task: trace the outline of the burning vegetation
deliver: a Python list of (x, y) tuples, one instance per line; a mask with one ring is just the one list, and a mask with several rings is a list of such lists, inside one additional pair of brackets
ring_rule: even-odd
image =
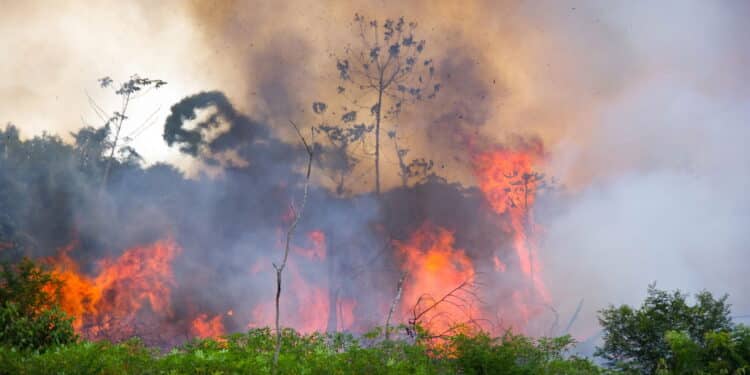
[[(451, 333), (456, 327), (500, 333), (508, 329), (523, 333), (530, 321), (544, 314), (550, 298), (542, 280), (536, 245), (539, 230), (533, 220), (533, 206), (544, 183), (544, 176), (534, 171), (542, 156), (538, 149), (501, 149), (475, 153), (471, 158), (480, 190), (447, 184), (435, 176), (413, 186), (384, 192), (381, 197), (339, 198), (317, 188), (313, 193), (306, 232), (292, 247), (287, 269), (281, 321), (301, 332), (342, 331), (362, 332), (384, 323), (390, 304), (397, 303), (392, 323), (414, 328), (418, 325), (439, 337)], [(138, 335), (157, 345), (173, 345), (191, 337), (216, 337), (234, 331), (270, 325), (274, 320), (273, 297), (266, 288), (246, 291), (266, 283), (272, 271), (272, 257), (283, 248), (283, 227), (291, 221), (289, 211), (278, 212), (278, 226), (255, 234), (269, 245), (268, 249), (233, 251), (228, 255), (241, 256), (228, 262), (219, 250), (203, 262), (195, 262), (205, 251), (189, 225), (151, 241), (142, 241), (107, 256), (79, 259), (88, 252), (104, 253), (85, 244), (94, 240), (85, 233), (75, 233), (70, 242), (42, 260), (52, 267), (53, 274), (63, 281), (61, 308), (74, 317), (74, 329), (85, 338), (119, 341)], [(367, 217), (366, 221), (349, 223), (343, 213)], [(420, 206), (431, 201), (433, 196), (446, 198), (438, 207)], [(179, 184), (198, 187), (207, 181), (180, 180)], [(164, 178), (163, 172), (153, 168), (142, 172)], [(341, 212), (326, 213), (321, 207), (334, 206)], [(241, 228), (234, 232), (236, 242), (245, 235)], [(257, 213), (248, 212), (246, 217), (256, 221)], [(230, 291), (220, 291), (229, 279)], [(222, 230), (224, 223), (218, 223), (214, 230)], [(223, 274), (227, 270), (236, 270), (234, 275)], [(369, 211), (374, 203), (379, 212)], [(232, 294), (244, 297), (240, 303)], [(307, 228), (316, 224), (324, 224), (318, 228)], [(359, 236), (360, 243), (349, 240)], [(245, 170), (233, 171), (242, 176)]]
[[(118, 341), (134, 336), (140, 331), (155, 329), (159, 331), (174, 331), (161, 322), (168, 322), (174, 315), (171, 301), (172, 291), (175, 285), (172, 269), (172, 261), (181, 251), (172, 240), (162, 240), (152, 244), (127, 249), (116, 259), (99, 259), (97, 263), (95, 274), (89, 275), (82, 273), (79, 266), (69, 255), (75, 248), (75, 242), (59, 250), (58, 255), (43, 260), (52, 265), (52, 274), (63, 282), (61, 307), (74, 318), (74, 328), (85, 337), (91, 339), (99, 339), (103, 338)], [(193, 325), (200, 337), (206, 330), (198, 318)]]
[[(17, 219), (5, 226), (1, 253), (9, 258), (27, 255), (43, 259), (63, 283), (61, 308), (74, 318), (73, 328), (86, 339), (120, 341), (136, 336), (164, 348), (194, 337), (215, 337), (249, 328), (271, 326), (289, 326), (302, 333), (343, 331), (361, 333), (385, 323), (407, 338), (421, 328), (438, 338), (452, 335), (458, 327), (479, 332), (530, 332), (538, 328), (529, 323), (547, 320), (551, 298), (544, 284), (537, 246), (542, 231), (534, 219), (534, 208), (547, 186), (542, 143), (533, 139), (511, 145), (479, 143), (463, 125), (451, 130), (458, 167), (473, 174), (468, 184), (450, 180), (452, 172), (410, 149), (403, 120), (415, 117), (421, 104), (439, 99), (444, 90), (436, 60), (427, 56), (426, 41), (417, 38), (417, 24), (400, 18), (379, 23), (356, 14), (353, 24), (359, 45), (350, 46), (334, 63), (340, 80), (333, 102), (312, 101), (311, 126), (300, 128), (291, 122), (302, 144), (286, 141), (280, 128), (242, 113), (222, 91), (191, 94), (173, 105), (165, 121), (163, 138), (212, 174), (188, 178), (168, 165), (158, 164), (146, 168), (121, 132), (126, 126), (130, 101), (168, 84), (164, 81), (135, 76), (118, 84), (108, 77), (99, 80), (102, 89), (111, 90), (124, 104), (100, 128), (86, 127), (73, 134), (74, 145), (48, 135), (23, 142), (14, 126), (7, 126), (0, 140), (1, 186), (7, 187), (10, 213)], [(438, 117), (435, 132), (443, 132), (452, 110), (464, 110), (467, 103), (460, 102)], [(298, 170), (307, 155), (307, 170)], [(398, 163), (383, 164), (393, 155)], [(276, 274), (276, 289), (268, 287)]]
[[(0, 65), (10, 78), (0, 88), (0, 110), (22, 125), (0, 126), (0, 373), (85, 373), (138, 365), (158, 373), (175, 373), (175, 363), (222, 362), (214, 367), (192, 367), (186, 372), (383, 373), (562, 373), (602, 373), (592, 363), (569, 356), (574, 337), (583, 340), (575, 350), (603, 358), (611, 368), (628, 373), (742, 373), (750, 369), (750, 330), (732, 320), (749, 320), (746, 269), (750, 209), (747, 141), (750, 137), (748, 74), (748, 5), (693, 1), (675, 8), (635, 2), (603, 6), (595, 2), (353, 2), (272, 6), (248, 6), (247, 2), (110, 2), (94, 7), (76, 0), (42, 5), (19, 2), (3, 7), (0, 38), (12, 53)], [(649, 288), (643, 307), (606, 305), (636, 302), (644, 286), (655, 279), (662, 285), (730, 292), (740, 313), (731, 317), (727, 298), (700, 291), (692, 303), (685, 294)], [(407, 17), (369, 19), (362, 11), (379, 15), (403, 12)], [(133, 75), (123, 69), (149, 69), (160, 77)], [(105, 68), (114, 76), (80, 78)], [(102, 363), (131, 356), (108, 368)]]

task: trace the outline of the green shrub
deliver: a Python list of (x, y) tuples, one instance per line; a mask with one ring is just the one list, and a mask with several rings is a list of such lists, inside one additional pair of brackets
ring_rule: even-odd
[(750, 372), (750, 328), (743, 325), (734, 326), (731, 331), (711, 332), (706, 333), (702, 341), (696, 341), (686, 332), (670, 331), (665, 336), (672, 354), (662, 360), (660, 371), (665, 374), (744, 374)]
[(49, 273), (29, 259), (25, 259), (16, 265), (3, 264), (0, 273), (0, 345), (6, 345), (20, 349), (43, 350), (51, 346), (71, 343), (77, 339), (72, 325), (73, 319), (61, 310), (58, 305), (60, 298), (60, 282)]
[(627, 305), (617, 307), (611, 306), (601, 311), (599, 319), (604, 331), (603, 344), (595, 353), (606, 360), (609, 365), (615, 368), (636, 373), (653, 374), (664, 360), (668, 360), (673, 354), (667, 339), (669, 331), (684, 332), (690, 339), (702, 346), (706, 344), (707, 334), (714, 332), (728, 332), (731, 327), (730, 311), (726, 296), (714, 298), (712, 294), (704, 291), (695, 295), (696, 303), (692, 305), (688, 304), (687, 295), (679, 291), (671, 292), (656, 289), (655, 285), (650, 285), (647, 297), (639, 309), (633, 308)]
[(516, 335), (509, 332), (498, 338), (493, 338), (483, 333), (472, 336), (460, 335), (449, 338), (447, 349), (455, 356), (454, 369), (456, 373), (469, 374), (600, 374), (600, 369), (588, 360), (575, 357), (566, 357), (566, 353), (576, 343), (569, 335), (551, 339), (545, 338), (533, 339), (520, 335)]
[[(438, 348), (398, 341), (382, 341), (365, 346), (349, 334), (321, 334), (301, 335), (292, 330), (284, 330), (282, 351), (279, 361), (279, 374), (517, 374), (599, 374), (600, 370), (588, 361), (576, 358), (566, 358), (563, 353), (573, 342), (567, 337), (556, 339), (531, 340), (522, 336), (510, 335), (495, 339), (483, 334), (475, 336), (459, 336), (450, 339)], [(0, 372), (24, 374), (237, 374), (270, 374), (273, 351), (273, 334), (268, 328), (253, 330), (245, 334), (234, 334), (218, 340), (194, 340), (167, 353), (162, 353), (146, 348), (138, 340), (118, 344), (82, 342), (62, 345), (43, 352), (24, 351), (14, 348), (0, 348)]]

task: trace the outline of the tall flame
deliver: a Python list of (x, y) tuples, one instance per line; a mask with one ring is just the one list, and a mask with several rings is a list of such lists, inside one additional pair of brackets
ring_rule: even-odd
[[(536, 194), (543, 183), (543, 176), (533, 170), (541, 152), (534, 150), (516, 150), (500, 149), (476, 154), (473, 159), (475, 172), (479, 186), (488, 202), (496, 213), (509, 215), (509, 228), (513, 236), (513, 245), (521, 273), (532, 283), (533, 291), (526, 299), (541, 298), (543, 303), (548, 303), (550, 299), (547, 289), (542, 279), (538, 253), (537, 235), (539, 228), (534, 221), (532, 208), (536, 200)], [(519, 301), (523, 299), (517, 290), (513, 298), (520, 309), (529, 311), (534, 310)], [(496, 270), (503, 272), (507, 267), (496, 255), (494, 259)], [(524, 314), (527, 318), (532, 314)]]

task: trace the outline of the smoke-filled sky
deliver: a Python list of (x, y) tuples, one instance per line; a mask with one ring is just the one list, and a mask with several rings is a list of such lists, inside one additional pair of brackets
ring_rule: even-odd
[[(434, 57), (444, 89), (438, 99), (407, 114), (407, 141), (414, 153), (433, 158), (468, 184), (461, 171), (462, 141), (453, 137), (457, 128), (502, 142), (514, 135), (537, 136), (544, 140), (549, 160), (539, 168), (565, 185), (564, 204), (540, 208), (536, 218), (546, 227), (542, 258), (545, 278), (562, 317), (570, 316), (581, 298), (586, 301), (574, 331), (586, 336), (595, 332), (595, 311), (609, 303), (635, 303), (643, 297), (648, 283), (656, 280), (660, 287), (729, 292), (737, 314), (750, 314), (750, 285), (744, 271), (750, 261), (750, 201), (747, 197), (750, 175), (745, 141), (750, 138), (750, 3), (735, 1), (473, 1), (458, 2), (412, 1), (278, 1), (200, 1), (2, 2), (0, 14), (0, 50), (6, 52), (0, 62), (0, 121), (16, 123), (27, 137), (46, 131), (64, 136), (85, 124), (101, 124), (88, 99), (113, 112), (118, 99), (97, 86), (96, 79), (108, 75), (119, 81), (135, 73), (170, 83), (135, 101), (124, 135), (147, 126), (132, 143), (148, 162), (170, 161), (190, 170), (190, 159), (167, 147), (161, 136), (169, 107), (183, 97), (204, 90), (222, 90), (239, 108), (287, 133), (287, 119), (310, 123), (312, 101), (329, 98), (336, 85), (334, 58), (351, 39), (351, 23), (355, 11), (376, 18), (404, 16), (419, 23), (420, 37), (428, 41), (426, 54)], [(396, 181), (395, 172), (387, 165), (384, 179)]]

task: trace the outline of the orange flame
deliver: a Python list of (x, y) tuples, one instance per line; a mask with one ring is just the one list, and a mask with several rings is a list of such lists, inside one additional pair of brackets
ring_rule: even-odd
[(209, 319), (207, 314), (200, 314), (192, 321), (191, 328), (191, 333), (195, 336), (202, 338), (215, 338), (223, 335), (225, 332), (221, 314)]
[[(534, 235), (538, 230), (533, 218), (532, 208), (536, 198), (536, 194), (543, 181), (543, 175), (534, 172), (534, 166), (540, 157), (541, 152), (537, 150), (529, 151), (518, 151), (502, 149), (476, 154), (473, 159), (475, 171), (479, 186), (493, 210), (500, 214), (508, 214), (510, 218), (510, 228), (514, 236), (513, 246), (517, 256), (521, 272), (533, 285), (533, 294), (541, 298), (544, 302), (548, 302), (550, 297), (540, 276), (541, 270), (537, 253), (536, 239)], [(506, 267), (496, 255), (494, 259), (496, 271), (505, 271)], [(520, 296), (514, 295), (516, 302), (520, 301)], [(528, 305), (523, 308), (529, 310)], [(528, 298), (533, 299), (533, 295)]]
[(395, 246), (404, 257), (402, 268), (408, 275), (408, 280), (404, 287), (401, 309), (402, 314), (418, 320), (426, 329), (436, 333), (444, 332), (453, 326), (478, 317), (479, 312), (470, 299), (462, 298), (462, 291), (456, 291), (455, 297), (449, 297), (443, 302), (439, 301), (462, 284), (474, 282), (475, 272), (470, 259), (463, 249), (454, 249), (454, 234), (442, 227), (437, 227), (426, 221), (418, 230), (413, 233), (407, 242), (394, 241)]
[(172, 315), (170, 296), (174, 281), (171, 269), (171, 261), (180, 250), (172, 240), (163, 240), (147, 246), (130, 248), (115, 260), (105, 259), (99, 262), (100, 271), (97, 276), (91, 277), (81, 273), (78, 266), (69, 254), (77, 244), (73, 243), (61, 249), (57, 257), (46, 259), (54, 265), (53, 273), (63, 282), (61, 307), (75, 318), (74, 326), (80, 333), (85, 324), (90, 333), (96, 334), (111, 327), (111, 320), (127, 321), (133, 318), (138, 312), (147, 308), (152, 312), (161, 316), (168, 317)]

